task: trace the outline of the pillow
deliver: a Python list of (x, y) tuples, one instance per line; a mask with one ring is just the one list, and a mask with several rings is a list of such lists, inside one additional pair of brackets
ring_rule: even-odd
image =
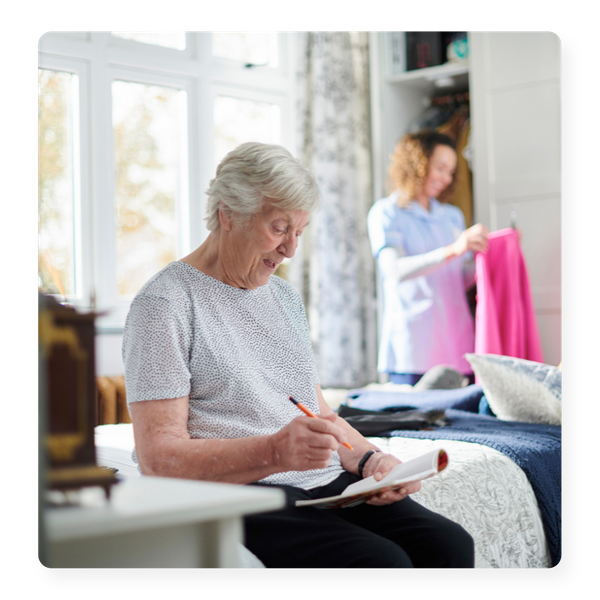
[(438, 365), (428, 370), (418, 382), (412, 387), (416, 391), (423, 391), (437, 389), (456, 389), (466, 387), (469, 383), (468, 378), (453, 368), (445, 365)]
[(490, 354), (480, 355), (465, 353), (465, 357), (471, 365), (482, 386), (486, 398), (493, 413), (502, 420), (555, 425), (561, 425), (562, 415), (561, 411), (562, 379), (562, 371), (553, 366), (518, 358)]

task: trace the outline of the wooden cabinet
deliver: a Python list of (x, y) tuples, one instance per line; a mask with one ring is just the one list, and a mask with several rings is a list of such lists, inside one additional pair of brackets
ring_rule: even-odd
[(61, 490), (78, 489), (87, 486), (102, 486), (109, 497), (111, 486), (117, 483), (114, 474), (96, 465), (94, 438), (94, 427), (97, 421), (96, 409), (95, 354), (94, 331), (95, 315), (91, 313), (81, 313), (72, 308), (60, 305), (53, 297), (39, 294), (39, 340), (40, 386), (39, 404), (40, 420), (40, 482), (46, 488)]

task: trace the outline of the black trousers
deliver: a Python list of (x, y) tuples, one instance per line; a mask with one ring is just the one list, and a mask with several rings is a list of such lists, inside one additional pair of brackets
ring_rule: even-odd
[(245, 516), (245, 544), (268, 568), (470, 568), (474, 566), (474, 545), (472, 537), (458, 524), (420, 505), (409, 497), (387, 506), (372, 506), (365, 503), (354, 507), (334, 509), (322, 509), (311, 507), (295, 507), (294, 501), (336, 495), (359, 478), (351, 473), (345, 473), (326, 486), (307, 491), (290, 486), (277, 486), (285, 491), (287, 503), (283, 510)]

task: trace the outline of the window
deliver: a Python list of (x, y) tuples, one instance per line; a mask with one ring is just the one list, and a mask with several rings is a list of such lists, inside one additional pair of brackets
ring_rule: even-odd
[(75, 183), (78, 131), (77, 115), (78, 103), (77, 94), (79, 87), (77, 76), (69, 73), (46, 69), (39, 69), (38, 76), (39, 95), (38, 100), (38, 220), (39, 286), (64, 298), (77, 296), (81, 293), (76, 275), (76, 258), (78, 254), (75, 231), (77, 224), (75, 216), (77, 211), (77, 191)]
[(218, 94), (214, 100), (215, 155), (216, 165), (230, 151), (242, 143), (249, 141), (255, 141), (264, 143), (277, 144), (281, 143), (280, 129), (281, 113), (279, 105), (272, 103), (239, 98)]
[(253, 32), (235, 32), (231, 33), (212, 33), (212, 50), (213, 56), (227, 59), (242, 62), (246, 65), (263, 66), (268, 66), (274, 68), (278, 66), (278, 51), (277, 34), (273, 33)]
[(112, 36), (151, 45), (156, 45), (168, 48), (172, 48), (178, 50), (184, 50), (186, 47), (186, 39), (185, 32), (111, 32)]
[(294, 105), (290, 45), (292, 34), (241, 32), (217, 33), (191, 32), (58, 32), (45, 34), (40, 41), (39, 104), (39, 278), (41, 289), (79, 307), (92, 307), (105, 315), (97, 320), (100, 329), (118, 331), (123, 325), (130, 301), (144, 283), (168, 263), (181, 258), (201, 243), (207, 234), (204, 223), (204, 194), (219, 162), (227, 152), (246, 140), (279, 143), (294, 151), (292, 119)]
[(188, 199), (184, 193), (187, 156), (186, 128), (187, 112), (186, 92), (178, 89), (115, 80), (112, 86), (113, 134), (115, 169), (115, 195), (117, 255), (116, 266), (118, 296), (133, 296), (150, 277), (180, 255), (178, 216)]

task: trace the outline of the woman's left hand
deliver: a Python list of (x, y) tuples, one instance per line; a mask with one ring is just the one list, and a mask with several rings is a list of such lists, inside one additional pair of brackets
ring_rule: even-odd
[[(390, 454), (380, 452), (376, 452), (368, 460), (363, 469), (363, 478), (374, 476), (375, 481), (379, 481), (388, 474), (391, 469), (402, 461)], [(397, 490), (391, 490), (372, 496), (365, 503), (380, 506), (394, 503), (403, 499), (408, 495), (417, 492), (421, 489), (421, 482), (417, 481), (409, 484), (404, 484)]]
[[(376, 447), (366, 441), (364, 437), (346, 421), (338, 416), (336, 421), (347, 433), (348, 439), (355, 450), (349, 451), (342, 446), (338, 448), (343, 467), (350, 472), (357, 473), (358, 462), (366, 450), (374, 450)], [(364, 465), (362, 473), (364, 479), (373, 475), (375, 480), (379, 481), (388, 474), (393, 467), (402, 462), (391, 454), (380, 452), (373, 452)], [(409, 485), (403, 483), (398, 490), (392, 490), (372, 495), (365, 503), (374, 505), (387, 505), (402, 500), (409, 494), (415, 493), (421, 489), (421, 482), (415, 482)], [(316, 387), (321, 416), (333, 414), (331, 407), (326, 402), (318, 383)]]

